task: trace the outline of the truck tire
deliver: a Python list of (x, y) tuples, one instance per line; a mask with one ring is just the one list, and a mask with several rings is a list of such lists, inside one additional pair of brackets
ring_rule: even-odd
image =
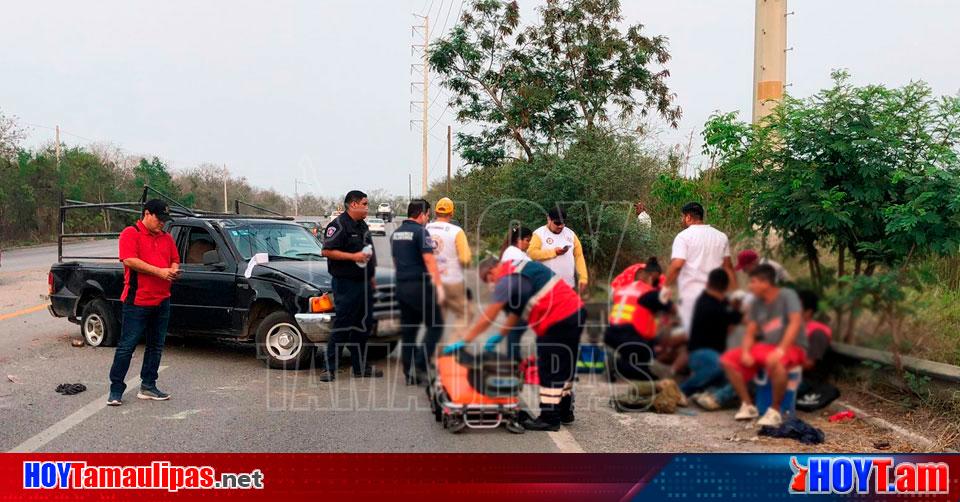
[(268, 367), (275, 369), (294, 370), (307, 368), (311, 365), (316, 349), (305, 337), (293, 316), (284, 311), (276, 311), (266, 316), (257, 327), (256, 336), (257, 357), (265, 359)]
[(85, 305), (82, 310), (80, 325), (81, 334), (86, 344), (95, 347), (112, 347), (117, 345), (120, 333), (120, 325), (116, 318), (114, 313), (105, 300), (101, 298), (96, 298)]

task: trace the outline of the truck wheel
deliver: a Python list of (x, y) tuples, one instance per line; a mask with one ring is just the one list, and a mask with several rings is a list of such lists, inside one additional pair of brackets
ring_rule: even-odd
[(257, 357), (266, 359), (268, 367), (276, 369), (306, 369), (311, 365), (316, 348), (303, 335), (293, 316), (283, 311), (277, 311), (266, 316), (257, 328), (256, 337)]
[(391, 354), (392, 354), (399, 343), (399, 340), (383, 341), (373, 340), (368, 342), (367, 347), (367, 360), (379, 360), (387, 358)]
[(116, 346), (119, 339), (120, 326), (116, 319), (114, 314), (105, 300), (98, 298), (87, 303), (82, 310), (80, 326), (81, 334), (86, 344), (95, 347), (109, 347)]

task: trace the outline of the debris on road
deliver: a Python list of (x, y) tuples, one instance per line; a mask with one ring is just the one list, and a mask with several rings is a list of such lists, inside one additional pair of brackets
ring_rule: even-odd
[(823, 431), (805, 422), (799, 418), (793, 416), (785, 420), (779, 427), (765, 426), (761, 427), (758, 435), (779, 438), (784, 438), (793, 439), (809, 445), (820, 444), (824, 442), (825, 438)]
[(82, 347), (86, 344), (83, 340), (79, 339), (75, 339), (71, 340), (71, 345), (74, 347)]
[(845, 410), (832, 415), (829, 419), (830, 422), (840, 422), (853, 419), (857, 416), (851, 410)]
[(879, 441), (874, 443), (873, 447), (879, 450), (888, 450), (891, 448), (891, 444), (887, 441)]
[(15, 375), (7, 374), (7, 379), (11, 382), (15, 384), (20, 384), (22, 383), (19, 378)]
[(85, 391), (86, 389), (85, 385), (78, 383), (71, 384), (69, 383), (64, 383), (57, 386), (58, 387), (54, 390), (58, 393), (65, 395), (74, 395)]

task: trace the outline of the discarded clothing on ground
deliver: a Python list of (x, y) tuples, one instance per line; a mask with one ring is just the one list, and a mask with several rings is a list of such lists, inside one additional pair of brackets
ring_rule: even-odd
[(86, 389), (85, 385), (78, 383), (72, 384), (68, 383), (64, 383), (57, 386), (58, 387), (54, 390), (58, 393), (65, 395), (74, 395), (85, 391)]
[(797, 440), (804, 444), (814, 445), (823, 443), (825, 438), (823, 431), (808, 424), (799, 418), (791, 416), (786, 419), (779, 427), (763, 426), (759, 432), (759, 436), (767, 436), (777, 438), (785, 438)]
[(618, 412), (628, 412), (651, 411), (658, 413), (675, 413), (683, 397), (682, 393), (674, 380), (670, 379), (665, 379), (658, 381), (633, 381), (630, 388), (626, 391), (613, 397), (610, 402)]
[(822, 382), (809, 382), (805, 379), (800, 385), (797, 392), (796, 404), (796, 408), (802, 411), (810, 412), (822, 409), (826, 407), (840, 396), (840, 391), (834, 386), (828, 383)]

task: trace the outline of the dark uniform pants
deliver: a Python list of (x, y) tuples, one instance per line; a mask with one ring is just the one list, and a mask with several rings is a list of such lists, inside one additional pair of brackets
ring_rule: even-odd
[(335, 372), (339, 367), (339, 360), (345, 345), (350, 350), (351, 362), (354, 374), (360, 374), (365, 367), (366, 346), (373, 321), (373, 306), (374, 290), (369, 281), (333, 277), (332, 284), (334, 299), (335, 317), (330, 339), (327, 345), (326, 362), (328, 371)]
[(580, 337), (583, 329), (583, 321), (586, 317), (586, 311), (582, 307), (579, 311), (549, 327), (545, 333), (537, 338), (537, 363), (540, 382), (540, 398), (541, 420), (553, 424), (560, 423), (560, 419), (573, 413), (573, 383)]
[(613, 363), (618, 377), (628, 380), (657, 380), (650, 372), (650, 364), (654, 354), (652, 345), (652, 341), (648, 341), (640, 337), (632, 325), (612, 325), (605, 330), (604, 342), (614, 353), (613, 360), (607, 363)]
[[(419, 281), (398, 281), (396, 289), (396, 296), (398, 300), (401, 312), (402, 333), (401, 356), (404, 374), (411, 377), (415, 374), (414, 368), (420, 372), (426, 372), (428, 364), (432, 364), (432, 359), (437, 346), (443, 334), (444, 324), (440, 307), (437, 303), (434, 286), (427, 280)], [(421, 325), (426, 325), (426, 332), (421, 344), (417, 342)]]

